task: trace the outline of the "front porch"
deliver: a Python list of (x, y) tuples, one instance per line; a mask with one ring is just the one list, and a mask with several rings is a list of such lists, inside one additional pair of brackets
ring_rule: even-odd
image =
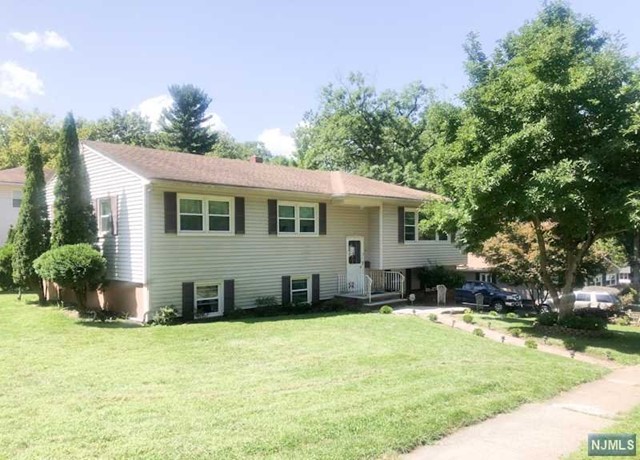
[(375, 307), (390, 304), (396, 304), (405, 302), (405, 277), (402, 273), (395, 271), (391, 271), (367, 269), (365, 274), (340, 274), (337, 278), (337, 298), (350, 299), (370, 307)]

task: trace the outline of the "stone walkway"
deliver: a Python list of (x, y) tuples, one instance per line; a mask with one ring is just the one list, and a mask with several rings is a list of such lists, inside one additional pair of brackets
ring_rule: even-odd
[[(490, 458), (494, 460), (533, 460), (558, 459), (578, 449), (589, 433), (601, 431), (615, 422), (620, 415), (631, 410), (640, 403), (640, 366), (622, 367), (613, 362), (596, 358), (576, 352), (574, 359), (607, 367), (614, 370), (602, 379), (581, 385), (550, 400), (539, 403), (527, 404), (510, 413), (500, 415), (456, 432), (431, 445), (420, 447), (402, 457), (407, 460), (453, 460)], [(432, 313), (438, 314), (438, 321), (450, 327), (455, 319), (453, 327), (470, 332), (479, 326), (463, 322), (460, 315), (452, 314), (462, 312), (465, 308), (451, 307), (442, 308), (422, 307), (396, 309), (395, 314), (414, 314), (425, 317)], [(524, 347), (524, 339), (512, 337), (499, 331), (482, 328), (487, 338), (501, 342), (504, 335), (506, 344)], [(558, 347), (540, 345), (537, 350), (570, 358), (569, 352)]]

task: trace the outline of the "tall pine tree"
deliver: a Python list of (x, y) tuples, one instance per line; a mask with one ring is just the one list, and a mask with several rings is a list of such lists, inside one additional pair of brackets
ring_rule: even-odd
[(45, 179), (43, 169), (43, 159), (38, 144), (32, 141), (29, 147), (26, 166), (26, 179), (23, 191), (23, 199), (20, 207), (18, 220), (13, 237), (14, 251), (12, 261), (13, 279), (17, 286), (35, 290), (38, 294), (39, 301), (44, 302), (44, 294), (42, 281), (33, 268), (33, 261), (49, 248), (49, 224), (45, 194)]
[(205, 124), (213, 116), (205, 114), (211, 102), (211, 98), (201, 89), (190, 84), (186, 85), (173, 85), (168, 88), (173, 101), (172, 107), (164, 110), (160, 122), (163, 130), (167, 135), (167, 141), (169, 146), (180, 151), (198, 154), (204, 154), (211, 151), (217, 140), (218, 134)]
[(57, 175), (54, 191), (53, 222), (51, 244), (52, 248), (70, 244), (86, 243), (93, 244), (97, 237), (97, 224), (91, 200), (86, 172), (80, 156), (75, 120), (70, 112), (64, 119)]

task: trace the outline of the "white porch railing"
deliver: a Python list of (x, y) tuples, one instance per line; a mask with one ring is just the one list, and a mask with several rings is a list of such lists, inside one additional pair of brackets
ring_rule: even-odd
[(348, 280), (346, 275), (340, 274), (337, 278), (337, 290), (339, 294), (344, 294), (369, 297), (368, 298), (371, 303), (372, 279), (367, 275), (356, 276), (353, 280)]
[(369, 275), (372, 280), (372, 290), (375, 292), (379, 291), (382, 292), (399, 292), (403, 298), (404, 296), (405, 276), (399, 272), (376, 270), (370, 270)]

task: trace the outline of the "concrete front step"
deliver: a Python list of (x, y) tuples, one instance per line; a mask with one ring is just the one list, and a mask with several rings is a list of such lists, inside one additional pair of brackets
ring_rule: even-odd
[(373, 301), (369, 303), (365, 303), (364, 306), (369, 307), (380, 307), (384, 305), (388, 305), (392, 306), (393, 305), (402, 304), (406, 303), (407, 300), (403, 298), (386, 298), (388, 299)]

